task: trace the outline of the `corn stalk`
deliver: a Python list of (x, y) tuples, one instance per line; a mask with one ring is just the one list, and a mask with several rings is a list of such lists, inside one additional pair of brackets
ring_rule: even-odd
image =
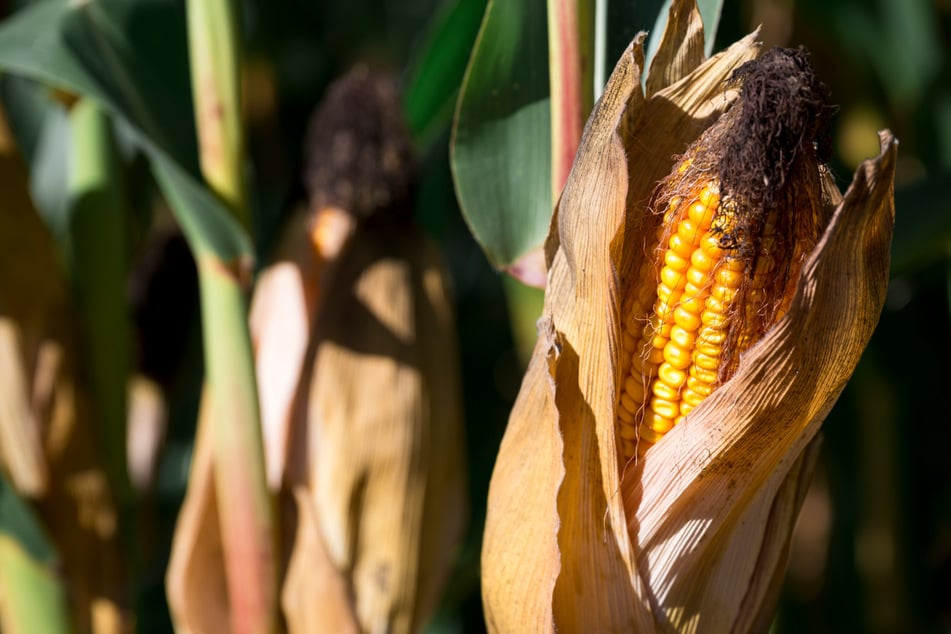
[[(209, 251), (196, 253), (200, 284), (206, 367), (213, 428), (213, 457), (216, 498), (224, 503), (218, 505), (231, 620), (234, 631), (265, 632), (274, 630), (276, 618), (276, 574), (274, 564), (274, 533), (271, 503), (266, 486), (258, 401), (247, 317), (246, 282), (249, 278), (250, 261), (225, 261)], [(244, 145), (240, 119), (239, 45), (235, 2), (228, 0), (193, 0), (187, 4), (189, 37), (196, 122), (199, 137), (202, 173), (209, 185), (246, 229), (250, 225), (241, 172)]]

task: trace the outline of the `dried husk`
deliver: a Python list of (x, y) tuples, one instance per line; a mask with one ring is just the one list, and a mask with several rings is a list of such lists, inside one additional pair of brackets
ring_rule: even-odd
[(186, 495), (178, 515), (165, 582), (167, 599), (175, 630), (181, 634), (198, 634), (222, 631), (232, 631), (222, 538), (214, 477), (211, 399), (205, 390), (202, 396)]
[(414, 231), (379, 219), (358, 230), (352, 249), (340, 262), (318, 323), (307, 427), (298, 429), (293, 445), (307, 450), (302, 462), (294, 461), (304, 474), (295, 492), (299, 513), (297, 537), (283, 593), (285, 612), (291, 632), (315, 631), (315, 624), (336, 623), (334, 631), (416, 632), (434, 610), (464, 528), (466, 506), (460, 401), (453, 324), (441, 259), (434, 247)]
[[(678, 37), (665, 37), (657, 59), (676, 60), (679, 67), (641, 93), (642, 37), (624, 53), (587, 125), (573, 170), (558, 206), (547, 245), (550, 268), (540, 336), (505, 435), (491, 483), (482, 560), (484, 606), (491, 631), (744, 631), (766, 629), (784, 565), (790, 532), (812, 470), (815, 432), (852, 372), (880, 314), (886, 285), (893, 213), (892, 183), (896, 143), (889, 133), (882, 133), (882, 154), (860, 167), (844, 201), (827, 173), (823, 177), (823, 194), (833, 219), (800, 275), (797, 294), (788, 315), (741, 358), (737, 374), (635, 464), (619, 465), (615, 433), (621, 319), (620, 290), (644, 257), (643, 233), (653, 186), (670, 171), (673, 161), (736, 96), (723, 82), (738, 65), (758, 55), (755, 33), (688, 72), (682, 60), (697, 58), (696, 46), (675, 50)], [(677, 1), (672, 13), (689, 23), (669, 26), (668, 33), (696, 33), (698, 16)]]

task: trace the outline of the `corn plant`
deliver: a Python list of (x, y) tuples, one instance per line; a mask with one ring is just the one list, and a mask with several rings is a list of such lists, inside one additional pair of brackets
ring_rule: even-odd
[(947, 620), (948, 434), (940, 406), (948, 356), (949, 135), (942, 5), (928, 2), (655, 0), (353, 0), (347, 4), (210, 0), (21, 0), (3, 5), (0, 42), (0, 626), (4, 632), (141, 632), (898, 631), (939, 630)]

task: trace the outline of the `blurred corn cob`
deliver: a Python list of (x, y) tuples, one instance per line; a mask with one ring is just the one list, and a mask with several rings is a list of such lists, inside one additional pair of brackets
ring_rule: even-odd
[[(463, 530), (466, 505), (458, 374), (451, 309), (442, 262), (436, 249), (412, 225), (411, 215), (416, 165), (395, 87), (389, 78), (359, 69), (333, 86), (310, 126), (305, 177), (310, 196), (311, 238), (318, 263), (311, 288), (318, 294), (314, 338), (310, 352), (305, 416), (294, 423), (287, 474), (298, 507), (295, 543), (282, 598), (291, 632), (319, 631), (332, 623), (337, 630), (410, 632), (418, 630), (434, 610)], [(278, 435), (279, 446), (269, 456), (289, 450)]]
[(314, 114), (306, 137), (304, 179), (308, 194), (307, 209), (295, 211), (283, 232), (273, 261), (260, 275), (252, 303), (250, 321), (254, 340), (269, 486), (279, 491), (288, 448), (288, 436), (301, 383), (309, 378), (307, 353), (310, 336), (335, 264), (350, 243), (359, 222), (377, 213), (405, 214), (410, 207), (416, 161), (400, 115), (400, 105), (394, 83), (361, 67), (331, 86), (319, 109)]

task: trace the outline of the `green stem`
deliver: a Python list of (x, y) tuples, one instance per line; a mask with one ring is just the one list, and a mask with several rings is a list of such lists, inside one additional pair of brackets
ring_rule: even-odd
[[(274, 515), (266, 482), (259, 410), (243, 280), (249, 275), (249, 262), (228, 263), (192, 244), (198, 262), (207, 378), (213, 413), (214, 473), (233, 632), (272, 632), (277, 622), (277, 585)], [(242, 179), (244, 140), (240, 113), (240, 57), (236, 0), (189, 0), (187, 4), (191, 71), (202, 172), (210, 188), (226, 203), (237, 220), (247, 229), (251, 228)]]
[(118, 164), (110, 120), (100, 107), (87, 98), (76, 103), (70, 112), (73, 139), (69, 181), (70, 208), (69, 255), (81, 336), (81, 356), (85, 377), (94, 405), (98, 443), (114, 493), (122, 506), (132, 499), (132, 491), (128, 475), (126, 445), (127, 389), (130, 368), (130, 328), (125, 299), (126, 241), (120, 180), (116, 177)]
[(242, 176), (244, 156), (244, 136), (242, 127), (240, 101), (240, 54), (237, 12), (234, 0), (190, 0), (187, 4), (190, 62), (195, 114), (203, 174), (210, 187), (222, 198), (245, 228), (251, 228)]
[(569, 174), (580, 141), (584, 123), (593, 105), (594, 17), (594, 0), (548, 0), (548, 25), (551, 113), (552, 183), (553, 201), (558, 198)]
[(247, 323), (245, 294), (235, 269), (230, 269), (211, 255), (199, 256), (199, 272), (207, 377), (214, 416), (214, 460), (216, 495), (220, 517), (233, 630), (244, 632), (271, 632), (276, 621), (276, 592), (275, 549), (271, 502), (265, 483), (265, 470), (252, 351)]

